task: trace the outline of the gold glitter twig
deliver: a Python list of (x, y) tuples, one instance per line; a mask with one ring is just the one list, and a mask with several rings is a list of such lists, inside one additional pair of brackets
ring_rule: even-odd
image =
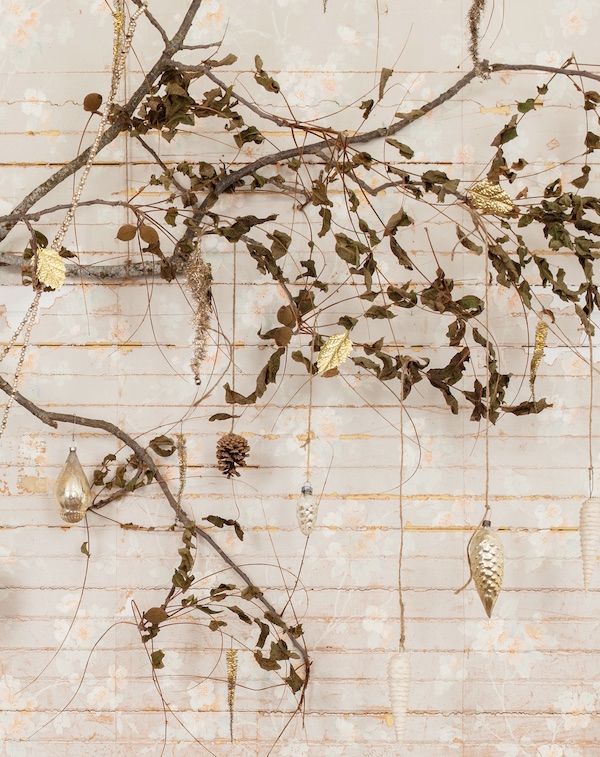
[(545, 348), (548, 331), (548, 326), (543, 320), (539, 320), (536, 328), (535, 337), (535, 343), (533, 355), (531, 360), (529, 381), (533, 399), (535, 399), (535, 382), (539, 366), (543, 357)]
[(232, 743), (233, 741), (233, 723), (234, 713), (235, 691), (236, 686), (238, 662), (237, 657), (237, 649), (232, 648), (226, 651), (227, 673), (228, 690), (227, 699), (230, 716), (230, 737)]

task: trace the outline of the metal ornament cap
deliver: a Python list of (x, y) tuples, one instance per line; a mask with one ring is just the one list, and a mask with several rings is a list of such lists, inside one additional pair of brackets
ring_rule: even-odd
[(482, 525), (474, 534), (469, 544), (468, 555), (472, 577), (488, 618), (492, 617), (492, 612), (502, 587), (504, 571), (504, 552), (502, 544), (496, 532), (491, 529), (490, 521), (484, 521)]
[(55, 486), (55, 494), (61, 509), (61, 517), (65, 522), (73, 524), (82, 520), (87, 509), (91, 505), (92, 496), (89, 484), (78, 457), (76, 447), (71, 447), (65, 464), (57, 479)]

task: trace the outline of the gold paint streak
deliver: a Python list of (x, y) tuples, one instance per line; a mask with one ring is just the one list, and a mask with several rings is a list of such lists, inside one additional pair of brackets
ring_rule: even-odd
[(506, 115), (510, 115), (512, 111), (512, 107), (509, 105), (498, 105), (489, 107), (481, 106), (480, 109), (480, 114), (491, 114)]
[(23, 474), (18, 477), (17, 487), (20, 494), (46, 494), (48, 491), (48, 485), (49, 481), (48, 478), (31, 475)]

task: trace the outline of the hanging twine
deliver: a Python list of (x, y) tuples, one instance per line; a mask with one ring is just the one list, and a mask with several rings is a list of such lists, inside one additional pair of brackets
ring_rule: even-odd
[(310, 358), (309, 389), (309, 394), (307, 418), (306, 458), (305, 478), (306, 483), (310, 481), (311, 471), (311, 453), (312, 431), (313, 392), (313, 380), (314, 376), (313, 369), (315, 338), (316, 331), (312, 337), (311, 341)]
[[(39, 263), (45, 264), (58, 258), (65, 237), (71, 225), (92, 166), (96, 156), (117, 96), (119, 84), (122, 77), (138, 19), (145, 11), (148, 2), (144, 0), (132, 16), (126, 32), (124, 34), (124, 7), (123, 0), (116, 0), (115, 9), (113, 13), (113, 61), (111, 73), (111, 82), (107, 104), (101, 117), (99, 125), (87, 159), (72, 197), (71, 204), (49, 248), (37, 250), (35, 256)], [(20, 381), (24, 361), (32, 330), (38, 313), (42, 289), (38, 288), (24, 317), (0, 355), (0, 362), (4, 359), (22, 332), (23, 340), (12, 384), (12, 390), (0, 421), (0, 439), (5, 431), (9, 415)], [(34, 280), (34, 286), (39, 287), (39, 283)], [(57, 281), (63, 284), (60, 275)]]
[(589, 379), (589, 402), (588, 425), (588, 476), (589, 498), (593, 497), (594, 481), (593, 448), (593, 411), (594, 389), (594, 370), (593, 365), (594, 361), (593, 344), (592, 336), (588, 334), (590, 376)]
[[(485, 288), (484, 292), (485, 312), (484, 322), (486, 333), (486, 406), (485, 421), (484, 444), (484, 465), (485, 473), (484, 496), (484, 513), (477, 527), (473, 532), (467, 543), (467, 557), (469, 554), (469, 548), (477, 532), (485, 520), (489, 519), (491, 509), (489, 501), (490, 479), (489, 450), (489, 433), (491, 400), (490, 393), (489, 344), (489, 258), (487, 241), (484, 233), (483, 235), (485, 262), (484, 272), (485, 278)], [(467, 588), (473, 579), (472, 568), (469, 558), (469, 576), (466, 582), (460, 587), (454, 591), (455, 596)]]
[(402, 570), (403, 564), (404, 540), (404, 517), (403, 506), (404, 504), (403, 493), (405, 449), (404, 436), (404, 392), (405, 366), (403, 362), (401, 375), (400, 408), (400, 470), (399, 493), (399, 512), (400, 540), (398, 564), (398, 592), (400, 623), (399, 646), (399, 652), (405, 651), (405, 642), (406, 638), (405, 625), (405, 608), (403, 596)]

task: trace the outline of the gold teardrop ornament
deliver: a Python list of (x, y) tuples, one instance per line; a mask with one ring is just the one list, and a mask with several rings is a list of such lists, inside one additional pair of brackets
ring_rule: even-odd
[(78, 458), (75, 446), (71, 448), (65, 464), (56, 482), (55, 489), (55, 494), (61, 509), (61, 516), (64, 521), (71, 524), (76, 523), (83, 519), (92, 499), (91, 490), (87, 478)]
[(467, 197), (471, 206), (479, 210), (484, 214), (490, 214), (504, 216), (510, 215), (513, 211), (515, 207), (511, 198), (502, 188), (499, 184), (495, 184), (487, 180), (484, 180), (473, 185), (467, 192)]
[(56, 290), (60, 289), (64, 283), (66, 275), (66, 268), (64, 260), (54, 248), (38, 248), (37, 253), (37, 265), (36, 272), (38, 280), (46, 286)]
[(482, 526), (475, 532), (468, 546), (468, 555), (472, 578), (487, 615), (490, 619), (502, 586), (504, 571), (504, 552), (502, 544), (496, 532), (492, 530), (490, 521), (484, 520)]
[(353, 344), (347, 331), (345, 333), (333, 335), (326, 340), (320, 350), (317, 362), (318, 373), (321, 374), (339, 367), (349, 356), (353, 348)]

